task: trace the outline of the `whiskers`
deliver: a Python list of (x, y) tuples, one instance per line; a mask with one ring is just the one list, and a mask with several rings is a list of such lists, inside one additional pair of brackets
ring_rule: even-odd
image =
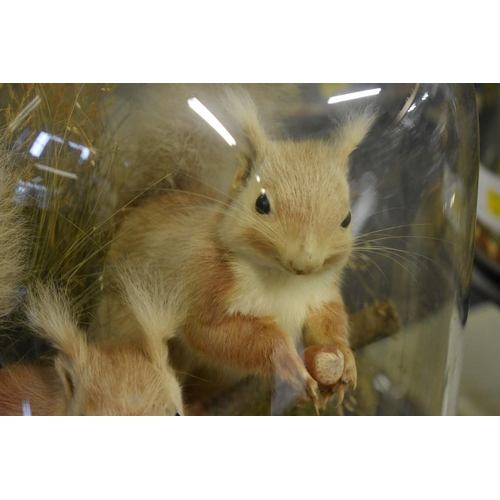
[[(354, 238), (354, 242), (351, 257), (351, 263), (360, 264), (373, 276), (369, 268), (375, 266), (389, 283), (389, 278), (380, 265), (380, 258), (389, 260), (408, 274), (414, 282), (418, 282), (420, 273), (424, 272), (431, 273), (436, 271), (437, 260), (429, 256), (443, 249), (451, 249), (455, 243), (444, 239), (431, 236), (410, 234), (391, 234), (391, 231), (415, 229), (420, 230), (433, 227), (432, 223), (403, 224), (384, 228), (367, 232)], [(416, 249), (422, 250), (423, 245), (428, 252), (424, 253)], [(403, 247), (410, 246), (411, 250)]]

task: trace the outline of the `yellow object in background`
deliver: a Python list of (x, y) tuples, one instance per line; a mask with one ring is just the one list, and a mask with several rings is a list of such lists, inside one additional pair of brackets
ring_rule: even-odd
[(322, 83), (324, 84), (320, 84), (320, 92), (321, 96), (327, 99), (336, 94), (340, 91), (346, 89), (346, 90), (349, 88), (350, 84), (334, 83)]
[(493, 215), (500, 218), (500, 193), (495, 190), (491, 188), (487, 190), (486, 197), (486, 202), (487, 210)]

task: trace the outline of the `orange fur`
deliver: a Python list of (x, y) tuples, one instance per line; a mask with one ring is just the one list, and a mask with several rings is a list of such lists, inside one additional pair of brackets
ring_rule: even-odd
[(64, 415), (66, 406), (63, 386), (56, 371), (53, 367), (15, 365), (0, 370), (0, 416), (18, 416), (23, 415), (23, 402), (28, 402), (32, 416), (39, 416)]
[(341, 301), (323, 304), (322, 307), (312, 311), (305, 326), (305, 337), (306, 345), (327, 344), (325, 345), (339, 343), (344, 345), (348, 345), (348, 317), (343, 304)]

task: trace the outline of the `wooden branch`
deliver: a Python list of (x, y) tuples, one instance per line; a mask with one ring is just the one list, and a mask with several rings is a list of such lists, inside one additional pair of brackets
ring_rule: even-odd
[(356, 350), (366, 346), (372, 343), (395, 334), (401, 329), (401, 321), (395, 305), (391, 299), (377, 301), (372, 305), (353, 313), (349, 314), (350, 330), (351, 330), (350, 341), (352, 349)]

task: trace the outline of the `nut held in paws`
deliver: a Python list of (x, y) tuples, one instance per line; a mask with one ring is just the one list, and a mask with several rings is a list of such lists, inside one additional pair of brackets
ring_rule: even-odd
[(311, 376), (320, 384), (327, 387), (335, 385), (340, 379), (344, 370), (344, 356), (340, 350), (332, 346), (324, 345), (315, 345), (307, 348), (304, 352), (304, 363)]

